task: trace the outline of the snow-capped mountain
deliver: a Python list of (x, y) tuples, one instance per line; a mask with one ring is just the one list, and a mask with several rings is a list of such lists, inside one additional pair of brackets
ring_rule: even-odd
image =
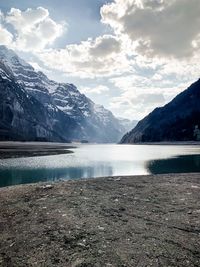
[(8, 49), (4, 46), (0, 46), (0, 61), (8, 68), (12, 71), (14, 77), (16, 82), (24, 87), (25, 90), (45, 105), (50, 103), (51, 101), (51, 97), (49, 94), (49, 90), (53, 88), (53, 89), (57, 87), (57, 84), (50, 80), (41, 72), (36, 72), (32, 66), (19, 57), (17, 55), (13, 50)]
[[(26, 93), (27, 99), (35, 99), (45, 110), (41, 116), (47, 115), (48, 113), (50, 127), (50, 131), (55, 131), (60, 138), (60, 141), (67, 140), (79, 140), (83, 139), (92, 142), (118, 142), (121, 136), (125, 133), (126, 129), (123, 125), (110, 111), (106, 110), (103, 106), (97, 105), (83, 94), (82, 95), (73, 84), (64, 83), (60, 83), (50, 80), (44, 73), (35, 71), (33, 67), (17, 56), (16, 53), (8, 49), (4, 46), (0, 46), (0, 65), (1, 87), (3, 79), (8, 83), (10, 82), (15, 89), (16, 93), (21, 90)], [(12, 112), (15, 113), (15, 106), (11, 105), (13, 109)], [(40, 136), (36, 136), (36, 139), (40, 138)], [(50, 140), (47, 136), (46, 140)], [(42, 138), (46, 139), (43, 135)], [(3, 87), (2, 90), (6, 90)], [(9, 99), (9, 94), (7, 96)]]
[(58, 109), (54, 112), (50, 111), (40, 102), (34, 97), (27, 93), (23, 86), (16, 82), (15, 78), (10, 68), (0, 61), (0, 140), (9, 140), (46, 141), (60, 141), (65, 142), (72, 139), (75, 135), (79, 133), (79, 125), (71, 118)]

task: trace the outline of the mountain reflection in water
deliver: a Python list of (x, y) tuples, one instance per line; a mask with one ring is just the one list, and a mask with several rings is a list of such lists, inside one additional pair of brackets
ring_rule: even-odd
[(3, 170), (0, 173), (0, 187), (3, 187), (11, 185), (31, 183), (51, 181), (54, 181), (66, 179), (66, 180), (71, 179), (85, 178), (99, 176), (112, 176), (112, 167), (105, 165), (100, 164), (102, 165), (96, 166), (92, 166), (82, 167), (84, 166), (79, 167), (59, 168), (29, 169), (14, 169), (16, 168)]

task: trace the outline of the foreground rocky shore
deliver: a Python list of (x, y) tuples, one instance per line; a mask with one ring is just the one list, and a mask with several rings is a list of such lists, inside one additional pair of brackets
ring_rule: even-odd
[(18, 186), (0, 189), (0, 266), (40, 266), (47, 267), (56, 266), (75, 267), (134, 266), (200, 266), (200, 174), (171, 174), (164, 175), (129, 177), (117, 177), (61, 182), (50, 184), (39, 184)]

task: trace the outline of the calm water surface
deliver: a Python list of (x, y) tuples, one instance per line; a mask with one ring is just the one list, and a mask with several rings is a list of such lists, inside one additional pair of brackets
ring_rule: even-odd
[(131, 175), (158, 174), (163, 173), (196, 172), (200, 172), (200, 146), (184, 146), (180, 145), (176, 146), (160, 145), (81, 145), (75, 149), (73, 149), (74, 153), (70, 154), (50, 156), (23, 158), (9, 159), (0, 160), (0, 187), (25, 183), (30, 183), (42, 181), (53, 181), (61, 179), (69, 179), (88, 178), (106, 176)]

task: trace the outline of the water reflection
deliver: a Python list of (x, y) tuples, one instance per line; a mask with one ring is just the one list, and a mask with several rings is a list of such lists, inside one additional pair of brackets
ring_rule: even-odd
[(183, 155), (178, 157), (165, 159), (154, 160), (147, 162), (146, 167), (150, 173), (155, 174), (175, 173), (185, 173), (200, 172), (200, 155)]
[(102, 164), (103, 165), (89, 166), (74, 167), (64, 168), (53, 168), (33, 169), (15, 168), (5, 169), (0, 171), (0, 187), (3, 187), (11, 185), (31, 183), (51, 181), (54, 181), (62, 179), (73, 179), (103, 176), (113, 176), (112, 167)]

